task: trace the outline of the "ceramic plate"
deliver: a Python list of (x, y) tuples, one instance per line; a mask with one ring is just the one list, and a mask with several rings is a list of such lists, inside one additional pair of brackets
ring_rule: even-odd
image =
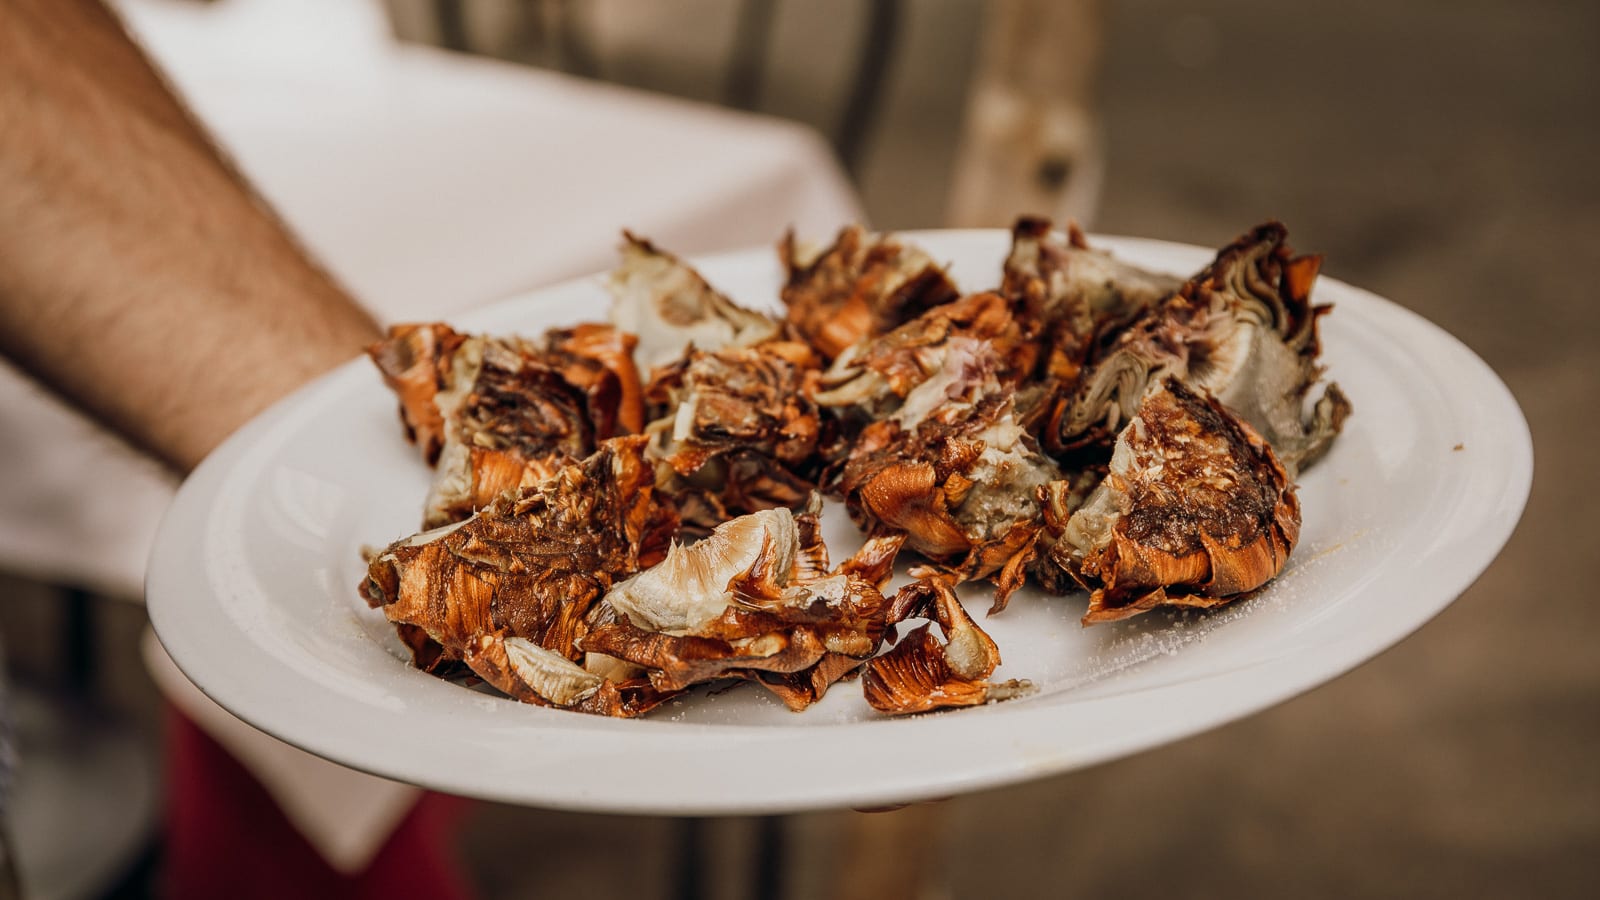
[[(1512, 395), (1484, 363), (1444, 331), (1385, 299), (1324, 277), (1313, 299), (1336, 306), (1322, 324), (1328, 371), (1354, 402), (1354, 414), (1328, 456), (1302, 477), (1302, 539), (1284, 573), (1262, 594), (1209, 615), (1152, 614), (1110, 625), (1080, 628), (1085, 597), (1049, 598), (1024, 588), (1003, 614), (983, 622), (1005, 656), (995, 678), (1029, 678), (1041, 689), (1028, 698), (979, 708), (886, 720), (864, 704), (858, 682), (840, 684), (811, 710), (795, 715), (757, 687), (696, 692), (637, 721), (610, 720), (520, 704), (415, 671), (382, 619), (358, 598), (363, 549), (414, 533), (430, 474), (401, 434), (394, 401), (370, 363), (359, 359), (297, 392), (236, 433), (185, 482), (160, 531), (149, 568), (148, 601), (155, 628), (174, 660), (203, 692), (261, 730), (341, 764), (444, 791), (516, 803), (597, 811), (686, 814), (759, 813), (910, 801), (1039, 778), (1149, 748), (1255, 712), (1335, 677), (1402, 639), (1458, 596), (1494, 558), (1520, 517), (1531, 480), (1531, 442)], [(609, 301), (599, 277), (542, 290), (458, 318), (454, 325), (474, 331), (527, 332), (603, 317)], [(996, 285), (1010, 236), (998, 230), (911, 233), (969, 291)], [(696, 260), (711, 282), (747, 305), (774, 308), (781, 271), (770, 248)], [(1153, 241), (1105, 238), (1097, 244), (1145, 266), (1188, 275), (1207, 263), (1213, 251)], [(836, 559), (858, 543), (842, 510), (830, 507), (826, 533)], [(974, 611), (988, 608), (982, 587), (964, 593)]]

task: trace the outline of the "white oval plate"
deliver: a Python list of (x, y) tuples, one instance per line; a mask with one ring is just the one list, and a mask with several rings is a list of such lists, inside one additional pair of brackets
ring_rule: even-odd
[[(1322, 325), (1328, 371), (1352, 399), (1356, 411), (1328, 456), (1303, 477), (1301, 542), (1283, 575), (1260, 595), (1207, 616), (1153, 614), (1084, 630), (1077, 624), (1086, 600), (1019, 591), (1005, 613), (983, 622), (1005, 656), (996, 678), (1029, 678), (1041, 688), (1034, 696), (997, 705), (898, 719), (879, 717), (863, 702), (858, 682), (842, 683), (805, 714), (793, 714), (755, 686), (692, 695), (637, 721), (612, 720), (528, 706), (412, 670), (385, 622), (358, 599), (362, 545), (380, 546), (416, 531), (430, 473), (402, 437), (392, 396), (365, 359), (350, 363), (284, 400), (234, 435), (185, 482), (156, 539), (148, 576), (149, 612), (163, 644), (189, 678), (222, 706), (269, 734), (344, 765), (447, 792), (548, 807), (630, 813), (729, 814), (877, 805), (942, 796), (1064, 772), (1171, 741), (1268, 707), (1343, 673), (1402, 639), (1458, 596), (1496, 556), (1521, 514), (1531, 484), (1532, 453), (1526, 423), (1509, 391), (1479, 358), (1436, 325), (1371, 294), (1324, 277), (1314, 299), (1336, 305)], [(598, 277), (535, 292), (458, 318), (464, 330), (525, 333), (604, 317), (609, 301)], [(910, 233), (969, 291), (996, 285), (1010, 236), (1001, 230)], [(781, 269), (769, 248), (698, 259), (707, 279), (745, 304), (774, 309)], [(1185, 276), (1204, 266), (1213, 251), (1154, 241), (1106, 238), (1095, 242), (1132, 261)], [(831, 508), (827, 534), (838, 559), (858, 543), (847, 519)], [(988, 608), (982, 586), (964, 594), (974, 611)]]

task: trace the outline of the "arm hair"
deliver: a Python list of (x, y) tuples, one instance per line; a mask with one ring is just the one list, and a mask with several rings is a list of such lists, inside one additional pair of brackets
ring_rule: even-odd
[(379, 335), (375, 324), (329, 276), (309, 260), (283, 226), (220, 154), (99, 0), (5, 0), (0, 3), (0, 352), (98, 419), (179, 471), (187, 471), (238, 426), (298, 385), (356, 354)]

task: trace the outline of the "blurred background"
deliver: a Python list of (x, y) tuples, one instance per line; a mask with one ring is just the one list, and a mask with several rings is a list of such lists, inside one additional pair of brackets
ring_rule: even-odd
[[(1533, 430), (1537, 471), (1526, 515), (1501, 557), (1457, 603), (1413, 637), (1349, 675), (1270, 711), (1183, 742), (1063, 777), (875, 816), (846, 812), (696, 822), (556, 813), (482, 804), (469, 817), (458, 848), (482, 896), (1058, 897), (1062, 896), (1589, 897), (1600, 887), (1600, 606), (1589, 597), (1600, 492), (1590, 454), (1600, 442), (1600, 320), (1585, 267), (1600, 239), (1600, 4), (1546, 0), (1374, 0), (1295, 5), (1254, 0), (1009, 3), (942, 0), (496, 0), (347, 2), (128, 0), (122, 10), (247, 172), (361, 297), (392, 290), (372, 223), (395, 218), (360, 178), (340, 178), (338, 206), (297, 187), (338, 149), (361, 145), (348, 118), (274, 118), (298, 74), (324, 95), (348, 78), (378, 96), (394, 122), (504, 94), (506, 107), (482, 106), (492, 130), (462, 142), (527, 139), (529, 158), (492, 167), (407, 140), (410, 177), (516, 210), (435, 205), (435, 228), (454, 237), (451, 303), (458, 308), (607, 264), (616, 229), (650, 206), (683, 207), (667, 186), (693, 177), (691, 164), (586, 208), (542, 202), (541, 142), (598, 141), (585, 152), (612, 184), (637, 167), (643, 127), (751, 146), (748, 182), (701, 202), (699, 219), (657, 215), (648, 233), (685, 252), (771, 242), (779, 225), (726, 212), (767, 195), (818, 230), (858, 214), (879, 228), (1003, 225), (1023, 210), (1079, 219), (1091, 230), (1217, 245), (1269, 216), (1289, 224), (1296, 248), (1326, 253), (1325, 273), (1382, 294), (1444, 326), (1485, 358), (1516, 394)], [(21, 386), (0, 405), (0, 459), (7, 467), (0, 531), (0, 618), (21, 759), (10, 805), (23, 872), (40, 897), (141, 896), (158, 868), (160, 697), (139, 654), (141, 556), (171, 484)], [(542, 231), (570, 226), (576, 215), (598, 229), (558, 267), (494, 268), (506, 255), (540, 256)], [(613, 133), (577, 114), (553, 129), (507, 112), (558, 95), (582, 109), (614, 105)], [(457, 95), (405, 94), (395, 60), (486, 87)], [(71, 491), (87, 471), (122, 491), (110, 508)], [(460, 222), (504, 228), (511, 216), (527, 236), (514, 251)], [(421, 277), (392, 310), (430, 308), (441, 287)], [(27, 442), (36, 421), (65, 443)], [(445, 239), (395, 227), (394, 242)], [(360, 34), (349, 48), (330, 37), (336, 25)], [(628, 91), (585, 94), (599, 80)]]

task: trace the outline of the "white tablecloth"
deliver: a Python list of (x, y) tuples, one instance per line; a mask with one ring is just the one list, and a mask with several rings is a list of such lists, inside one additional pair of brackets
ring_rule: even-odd
[[(375, 0), (229, 0), (212, 4), (127, 0), (118, 3), (133, 30), (242, 170), (322, 262), (384, 321), (435, 318), (536, 286), (608, 268), (623, 226), (678, 252), (690, 253), (773, 242), (786, 226), (821, 238), (861, 214), (854, 195), (821, 139), (799, 126), (424, 48), (397, 45)], [(0, 568), (133, 598), (141, 594), (145, 556), (174, 483), (154, 467), (5, 368), (0, 370)], [(344, 871), (361, 869), (408, 805), (414, 789), (336, 768), (251, 731), (187, 687), (156, 647), (151, 668), (168, 693), (256, 772), (303, 831)]]

